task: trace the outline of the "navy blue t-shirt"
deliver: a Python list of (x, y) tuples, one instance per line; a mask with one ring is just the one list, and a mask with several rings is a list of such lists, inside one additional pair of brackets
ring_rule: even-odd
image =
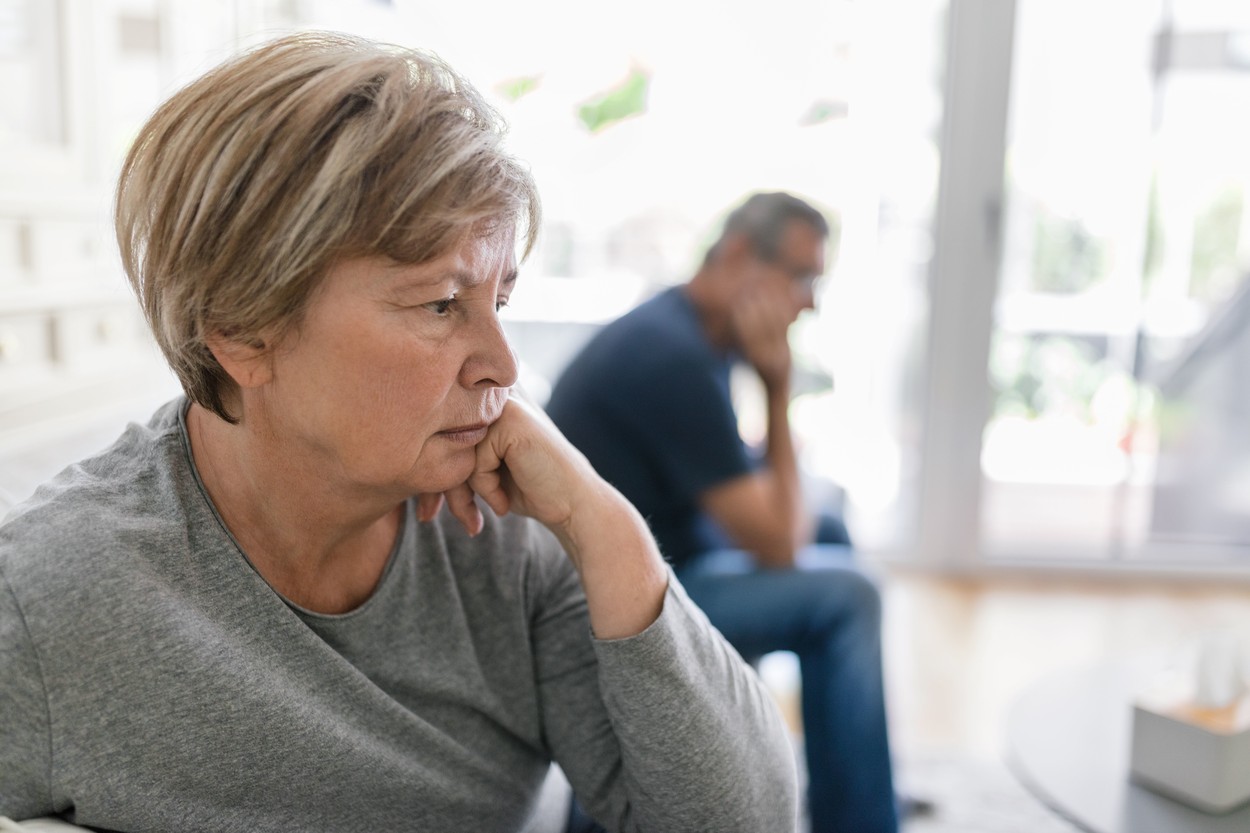
[(648, 521), (664, 555), (678, 567), (697, 552), (728, 546), (728, 541), (698, 509), (698, 496), (705, 490), (752, 471), (752, 461), (739, 433), (728, 386), (732, 359), (708, 343), (696, 310), (680, 286), (660, 293), (599, 331), (557, 379), (546, 409), (560, 430), (584, 453), (598, 472), (632, 502)]

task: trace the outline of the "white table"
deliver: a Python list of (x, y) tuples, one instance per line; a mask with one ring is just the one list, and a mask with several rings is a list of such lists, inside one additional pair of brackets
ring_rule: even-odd
[(1158, 661), (1138, 660), (1089, 667), (1051, 675), (1027, 690), (1012, 707), (1007, 726), (1008, 765), (1025, 786), (1050, 808), (1089, 833), (1247, 833), (1250, 829), (1250, 804), (1223, 815), (1208, 815), (1129, 781), (1129, 764), (1132, 698), (1160, 667)]

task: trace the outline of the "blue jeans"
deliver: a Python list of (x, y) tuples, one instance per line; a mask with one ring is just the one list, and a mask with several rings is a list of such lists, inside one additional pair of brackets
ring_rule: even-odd
[(800, 662), (802, 712), (809, 783), (809, 807), (812, 833), (895, 833), (898, 829), (885, 710), (881, 654), (881, 605), (876, 585), (855, 567), (849, 546), (816, 544), (800, 551), (795, 569), (762, 569), (742, 550), (721, 550), (705, 553), (681, 566), (677, 574), (692, 600), (706, 613), (712, 623), (740, 653), (749, 658), (780, 650), (795, 652)]

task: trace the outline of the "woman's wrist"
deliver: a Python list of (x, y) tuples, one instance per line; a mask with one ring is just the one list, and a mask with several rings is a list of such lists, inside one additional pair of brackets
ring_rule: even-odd
[(552, 526), (552, 531), (560, 541), (568, 554), (580, 571), (583, 554), (590, 553), (593, 558), (595, 552), (602, 547), (603, 540), (614, 537), (614, 529), (626, 530), (637, 527), (635, 521), (631, 516), (637, 514), (631, 504), (612, 486), (596, 476), (576, 490), (567, 518), (563, 523)]
[(578, 571), (587, 599), (592, 629), (598, 639), (624, 638), (639, 633), (656, 620), (662, 608), (668, 575), (654, 539), (643, 518), (632, 505), (609, 484), (600, 480), (598, 485), (583, 492), (567, 524), (555, 532)]

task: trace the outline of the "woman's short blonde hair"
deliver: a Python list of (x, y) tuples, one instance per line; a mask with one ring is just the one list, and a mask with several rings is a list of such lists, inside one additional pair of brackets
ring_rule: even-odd
[(266, 347), (298, 325), (310, 295), (335, 261), (356, 256), (382, 255), (404, 263), (423, 263), (447, 253), (469, 233), (519, 232), (524, 256), (533, 248), (539, 224), (539, 201), (531, 175), (501, 147), (505, 127), (500, 117), (471, 84), (433, 54), (332, 33), (303, 33), (274, 40), (230, 60), (171, 96), (144, 125), (122, 167), (116, 198), (116, 226), (123, 265), (159, 345), (189, 397), (230, 422), (236, 385), (211, 354), (206, 340), (215, 336)]

